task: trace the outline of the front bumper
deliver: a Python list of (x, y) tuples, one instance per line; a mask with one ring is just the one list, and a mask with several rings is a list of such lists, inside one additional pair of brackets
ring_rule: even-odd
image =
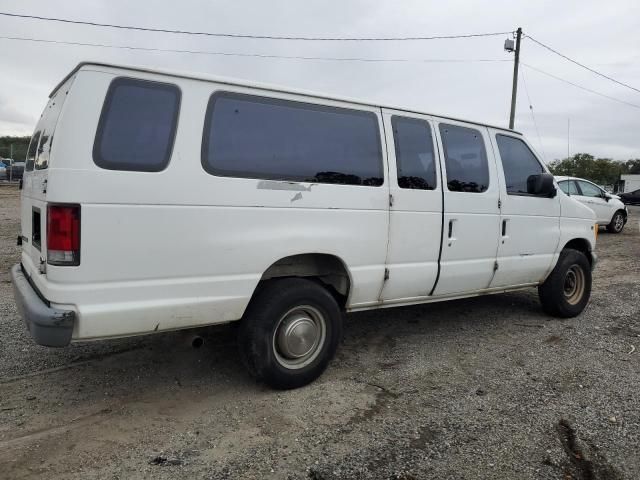
[(64, 310), (51, 307), (34, 288), (22, 270), (22, 266), (18, 264), (11, 268), (11, 278), (13, 286), (15, 300), (19, 311), (32, 337), (37, 344), (52, 347), (62, 347), (68, 345), (71, 340), (75, 319), (75, 312), (71, 310)]

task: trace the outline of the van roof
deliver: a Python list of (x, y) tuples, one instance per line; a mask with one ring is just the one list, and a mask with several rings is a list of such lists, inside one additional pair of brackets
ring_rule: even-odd
[(48, 97), (52, 97), (61, 86), (72, 76), (81, 69), (87, 66), (104, 67), (132, 71), (156, 74), (174, 77), (207, 81), (223, 84), (255, 88), (269, 91), (298, 94), (317, 98), (370, 106), (374, 106), (412, 113), (421, 114), (488, 127), (512, 133), (522, 135), (521, 132), (498, 126), (492, 125), (482, 122), (419, 111), (405, 107), (386, 105), (375, 102), (370, 102), (363, 100), (329, 95), (276, 85), (264, 84), (231, 78), (191, 72), (178, 72), (147, 67), (99, 62), (86, 61), (80, 63), (56, 85)]

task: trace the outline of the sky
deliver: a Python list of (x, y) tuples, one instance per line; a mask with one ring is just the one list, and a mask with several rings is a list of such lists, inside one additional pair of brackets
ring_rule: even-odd
[[(640, 4), (639, 0), (579, 1), (462, 0), (436, 1), (292, 0), (248, 1), (183, 0), (179, 2), (115, 0), (70, 0), (64, 1), (0, 0), (0, 12), (15, 13), (108, 23), (192, 31), (285, 36), (394, 37), (452, 35), (523, 30), (520, 73), (515, 129), (523, 132), (546, 162), (580, 152), (622, 160), (640, 157), (640, 93), (597, 76), (545, 50), (526, 37), (531, 36), (590, 67), (640, 90)], [(284, 59), (141, 51), (41, 43), (0, 39), (0, 135), (30, 135), (53, 87), (79, 62), (88, 60), (211, 74), (346, 97), (503, 126), (508, 126), (514, 55), (503, 50), (505, 35), (469, 39), (373, 42), (318, 42), (221, 38), (109, 29), (0, 16), (0, 36), (27, 37), (60, 41), (216, 52), (289, 56), (411, 60), (399, 62), (369, 62)], [(528, 65), (620, 101), (615, 101), (564, 83), (527, 66)]]

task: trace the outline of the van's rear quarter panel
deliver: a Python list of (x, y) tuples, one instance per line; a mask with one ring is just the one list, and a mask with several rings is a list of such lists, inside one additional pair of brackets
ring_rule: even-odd
[[(45, 296), (55, 304), (74, 305), (80, 319), (73, 338), (94, 338), (126, 335), (236, 320), (241, 316), (263, 272), (276, 261), (290, 255), (319, 252), (338, 256), (348, 267), (352, 285), (349, 306), (376, 303), (383, 281), (388, 229), (388, 186), (375, 187), (277, 182), (249, 179), (215, 177), (205, 172), (201, 164), (201, 141), (207, 101), (215, 90), (262, 93), (252, 89), (217, 85), (207, 82), (136, 73), (135, 77), (177, 84), (182, 93), (180, 118), (171, 160), (165, 171), (155, 173), (112, 171), (97, 168), (92, 159), (92, 148), (102, 104), (110, 80), (127, 72), (80, 71), (59, 126), (54, 167), (49, 170), (47, 201), (81, 203), (81, 262), (79, 267), (48, 267), (46, 281), (37, 280)], [(297, 95), (261, 93), (296, 100), (310, 101)], [(358, 107), (375, 113), (380, 121), (379, 109)], [(325, 103), (345, 107), (340, 102)]]

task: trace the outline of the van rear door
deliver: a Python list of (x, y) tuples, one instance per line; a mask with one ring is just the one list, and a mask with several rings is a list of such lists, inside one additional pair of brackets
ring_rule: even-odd
[(46, 262), (46, 199), (48, 175), (48, 170), (52, 161), (52, 149), (55, 136), (55, 130), (63, 105), (72, 82), (75, 77), (71, 77), (52, 94), (37, 124), (29, 146), (23, 177), (23, 185), (21, 199), (21, 220), (23, 265), (29, 275), (34, 274), (30, 270)]

